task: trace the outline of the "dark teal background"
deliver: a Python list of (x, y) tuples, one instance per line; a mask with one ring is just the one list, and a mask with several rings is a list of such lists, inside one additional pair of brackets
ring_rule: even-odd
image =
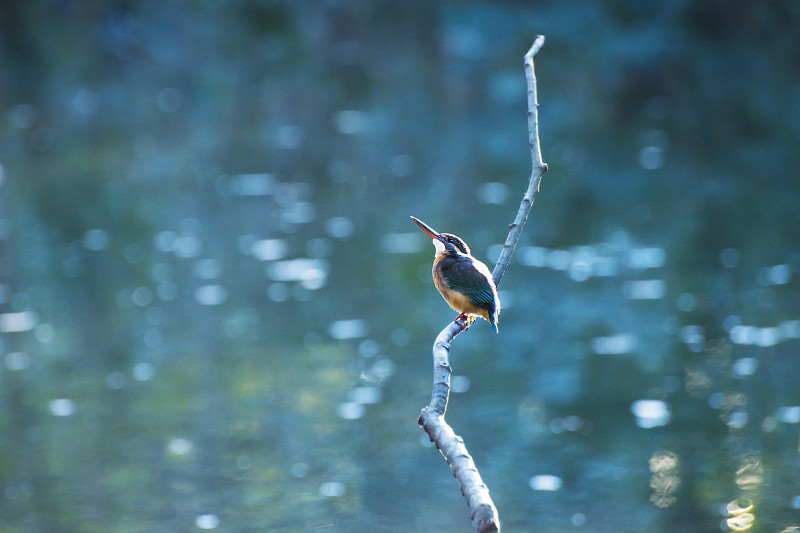
[(7, 532), (305, 532), (471, 531), (469, 512), (446, 465), (415, 422), (430, 396), (432, 339), (454, 317), (429, 280), (434, 248), (408, 215), (466, 239), (477, 257), (493, 265), (531, 173), (522, 57), (538, 33), (548, 38), (537, 60), (542, 156), (550, 167), (501, 289), (499, 336), (482, 320), (453, 343), (454, 392), (446, 418), (467, 443), (509, 532), (789, 532), (800, 526), (800, 30), (800, 3), (785, 1), (554, 2), (190, 1), (1, 2), (0, 20), (0, 531)]

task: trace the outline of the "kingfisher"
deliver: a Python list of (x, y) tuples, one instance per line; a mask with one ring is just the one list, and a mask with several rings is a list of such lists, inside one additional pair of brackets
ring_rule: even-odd
[(489, 322), (497, 334), (498, 330), (498, 318), (501, 307), (495, 283), (489, 269), (484, 263), (473, 257), (467, 244), (458, 236), (447, 233), (439, 233), (417, 218), (410, 216), (432, 239), (436, 250), (432, 271), (433, 280), (437, 289), (452, 309), (460, 313), (456, 319), (465, 318), (471, 323), (477, 315)]

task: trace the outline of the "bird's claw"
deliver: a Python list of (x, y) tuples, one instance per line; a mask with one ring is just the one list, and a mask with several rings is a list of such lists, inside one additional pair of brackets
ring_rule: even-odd
[(469, 328), (475, 320), (476, 317), (465, 313), (460, 313), (453, 322), (459, 323), (459, 321), (463, 321), (463, 326), (465, 330)]

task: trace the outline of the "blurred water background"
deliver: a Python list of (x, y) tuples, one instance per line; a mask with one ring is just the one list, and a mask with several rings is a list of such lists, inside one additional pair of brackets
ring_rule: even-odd
[(3, 532), (346, 532), (471, 531), (469, 512), (446, 465), (415, 422), (430, 397), (432, 339), (454, 317), (429, 280), (433, 248), (408, 215), (463, 237), (481, 260), (495, 261), (530, 173), (522, 58), (538, 33), (548, 38), (537, 60), (542, 153), (550, 168), (503, 284), (499, 336), (482, 320), (454, 342), (451, 358), (455, 373), (448, 420), (465, 440), (510, 532), (797, 532), (800, 518), (800, 3), (699, 1), (451, 2), (391, 1), (2, 2), (0, 21), (0, 527)]

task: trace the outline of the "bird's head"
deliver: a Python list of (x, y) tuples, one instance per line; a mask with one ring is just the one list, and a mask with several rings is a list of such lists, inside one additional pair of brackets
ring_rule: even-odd
[(432, 238), (437, 254), (454, 255), (470, 255), (470, 250), (468, 246), (462, 239), (455, 235), (447, 233), (439, 233), (423, 222), (415, 217), (411, 216), (412, 219)]

